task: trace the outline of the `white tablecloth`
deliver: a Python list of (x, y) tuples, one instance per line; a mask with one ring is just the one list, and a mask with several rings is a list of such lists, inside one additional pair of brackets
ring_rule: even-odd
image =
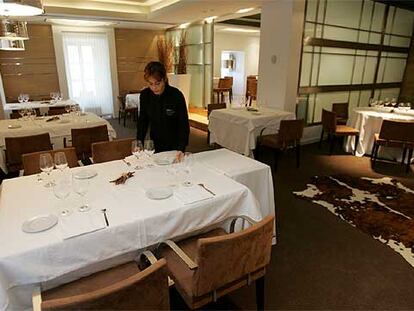
[(14, 110), (27, 109), (34, 109), (39, 108), (42, 115), (48, 112), (49, 108), (50, 107), (64, 107), (67, 105), (74, 105), (78, 104), (74, 101), (70, 99), (67, 100), (63, 100), (55, 101), (51, 100), (43, 101), (32, 101), (25, 103), (7, 103), (4, 105), (5, 117), (9, 118), (10, 113)]
[[(414, 121), (414, 110), (409, 111), (397, 109), (393, 109), (392, 113), (390, 108), (384, 108), (380, 109), (372, 107), (365, 107), (363, 108), (358, 108), (353, 110), (348, 121), (348, 125), (359, 130), (360, 132), (359, 143), (357, 148), (356, 155), (360, 157), (366, 154), (371, 154), (372, 149), (374, 142), (374, 134), (380, 132), (381, 127), (383, 120), (397, 120)], [(401, 159), (401, 149), (385, 148), (380, 147), (379, 153), (381, 157), (398, 160)], [(348, 152), (352, 152), (354, 148), (354, 138), (350, 137), (346, 140), (345, 149)]]
[[(264, 217), (252, 193), (247, 187), (200, 163), (195, 163), (191, 172), (194, 183), (202, 183), (216, 194), (213, 198), (184, 206), (175, 196), (162, 200), (149, 200), (145, 195), (145, 189), (149, 186), (170, 184), (170, 179), (166, 172), (167, 167), (157, 167), (137, 171), (134, 177), (128, 180), (125, 185), (116, 186), (108, 181), (131, 169), (121, 160), (86, 167), (95, 169), (99, 174), (91, 180), (91, 185), (87, 197), (92, 210), (106, 208), (110, 225), (105, 229), (66, 240), (62, 239), (59, 224), (48, 231), (32, 234), (22, 233), (21, 226), (25, 220), (37, 215), (56, 212), (60, 203), (53, 193), (52, 189), (43, 187), (37, 180), (36, 176), (27, 176), (3, 181), (0, 202), (0, 244), (2, 250), (0, 254), (0, 309), (4, 309), (8, 303), (12, 308), (20, 309), (30, 305), (30, 294), (34, 286), (40, 283), (55, 279), (54, 285), (59, 284), (58, 277), (75, 278), (106, 268), (100, 263), (120, 255), (148, 247), (166, 239), (181, 236), (220, 223), (231, 216), (246, 215), (258, 220)], [(69, 196), (68, 206), (76, 206), (77, 195), (73, 193)], [(86, 169), (77, 167), (71, 171)]]
[(233, 108), (213, 110), (209, 117), (210, 143), (215, 143), (241, 154), (251, 156), (256, 146), (256, 140), (262, 129), (266, 126), (265, 134), (277, 133), (281, 120), (290, 119), (295, 119), (294, 113), (280, 110), (262, 107), (258, 113), (248, 111), (244, 108)]
[[(65, 137), (69, 139), (71, 136), (71, 128), (83, 128), (92, 127), (100, 125), (107, 125), (109, 138), (116, 138), (116, 133), (115, 131), (108, 121), (92, 113), (86, 113), (81, 116), (63, 115), (59, 117), (62, 119), (48, 122), (45, 121), (51, 117), (43, 117), (32, 120), (28, 120), (24, 121), (20, 119), (0, 120), (0, 168), (7, 173), (7, 170), (5, 160), (5, 137), (19, 137), (39, 134), (49, 132), (54, 149), (58, 149), (63, 148), (63, 138)], [(20, 128), (9, 128), (10, 124), (11, 126), (20, 125)]]
[(140, 94), (138, 93), (135, 93), (131, 94), (127, 94), (125, 100), (125, 104), (126, 108), (138, 108), (138, 112), (140, 109)]

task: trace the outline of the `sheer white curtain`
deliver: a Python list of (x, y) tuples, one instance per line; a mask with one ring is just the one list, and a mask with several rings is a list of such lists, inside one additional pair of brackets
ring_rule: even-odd
[(113, 115), (113, 103), (109, 49), (107, 34), (101, 33), (69, 32), (62, 32), (63, 46), (66, 74), (69, 93), (69, 97), (78, 102), (85, 111), (92, 112), (98, 115)]

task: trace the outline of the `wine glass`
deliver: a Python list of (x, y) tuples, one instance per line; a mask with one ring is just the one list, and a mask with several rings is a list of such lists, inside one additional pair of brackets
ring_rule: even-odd
[(140, 154), (143, 150), (143, 146), (141, 141), (139, 140), (133, 140), (131, 144), (131, 152), (138, 160)]
[(67, 159), (65, 153), (63, 152), (56, 152), (54, 156), (55, 164), (56, 168), (63, 172), (64, 169), (68, 167)]
[(56, 182), (53, 188), (53, 191), (56, 197), (62, 201), (63, 209), (62, 207), (61, 212), (60, 212), (62, 216), (68, 216), (71, 212), (71, 210), (66, 207), (65, 200), (69, 195), (71, 190), (71, 178), (66, 175), (62, 175)]
[(26, 104), (28, 102), (30, 98), (29, 95), (30, 94), (23, 94), (23, 100)]
[(18, 111), (22, 119), (24, 119), (24, 117), (26, 114), (26, 109), (21, 109)]
[(48, 177), (48, 181), (45, 185), (45, 187), (50, 187), (54, 185), (54, 183), (50, 178), (50, 174), (52, 171), (54, 167), (54, 165), (52, 157), (50, 153), (43, 153), (45, 154), (41, 154), (39, 158), (39, 166), (41, 170), (41, 171), (46, 173)]
[(18, 97), (18, 101), (19, 103), (23, 103), (24, 101), (24, 99), (23, 94), (19, 94)]
[(88, 191), (89, 187), (89, 179), (87, 178), (81, 178), (80, 176), (74, 175), (73, 178), (73, 188), (76, 193), (80, 196), (82, 197), (82, 205), (77, 209), (81, 212), (85, 212), (90, 210), (90, 206), (87, 204), (86, 199), (86, 195)]
[(149, 158), (154, 152), (155, 151), (154, 146), (154, 142), (151, 140), (146, 140), (144, 143), (144, 151)]
[(184, 186), (190, 186), (192, 185), (191, 178), (191, 173), (194, 162), (193, 154), (190, 152), (185, 152), (181, 162), (182, 166), (183, 173), (185, 181), (183, 182)]
[(63, 99), (63, 97), (60, 91), (56, 92), (56, 100), (58, 100), (58, 101)]
[(65, 109), (66, 113), (68, 113), (69, 114), (71, 110), (71, 106), (69, 105), (65, 105)]

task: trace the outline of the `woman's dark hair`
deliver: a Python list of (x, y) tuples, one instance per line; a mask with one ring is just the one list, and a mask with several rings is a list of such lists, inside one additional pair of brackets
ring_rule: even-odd
[(161, 62), (156, 61), (152, 61), (147, 64), (144, 70), (144, 77), (146, 81), (150, 77), (152, 77), (158, 81), (164, 80), (167, 81), (167, 77), (166, 70), (164, 66)]

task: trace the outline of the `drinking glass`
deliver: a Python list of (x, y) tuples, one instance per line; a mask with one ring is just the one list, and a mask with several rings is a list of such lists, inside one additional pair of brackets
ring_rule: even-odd
[(19, 112), (20, 115), (22, 119), (23, 119), (26, 114), (26, 109), (20, 109)]
[(63, 208), (61, 209), (60, 214), (63, 216), (67, 216), (71, 213), (70, 209), (66, 207), (66, 201), (65, 199), (69, 196), (71, 189), (71, 180), (69, 176), (67, 175), (62, 175), (56, 182), (53, 188), (54, 193), (56, 197), (62, 201)]
[(56, 92), (52, 92), (50, 93), (50, 97), (52, 100), (56, 100), (57, 96)]
[(55, 164), (56, 168), (63, 172), (64, 169), (68, 167), (68, 165), (65, 153), (63, 152), (56, 152), (54, 156)]
[(81, 178), (78, 176), (74, 175), (73, 178), (73, 188), (76, 193), (82, 198), (82, 205), (77, 209), (81, 212), (85, 212), (90, 210), (90, 206), (87, 204), (86, 199), (86, 195), (88, 191), (89, 187), (90, 180), (87, 178)]
[(60, 91), (58, 92), (56, 92), (56, 100), (62, 100), (63, 98), (63, 97)]
[(65, 105), (65, 109), (66, 113), (68, 113), (69, 114), (71, 110), (71, 106), (69, 105)]
[(153, 154), (155, 150), (154, 147), (154, 142), (151, 140), (146, 140), (144, 143), (144, 151), (147, 155), (149, 157)]
[(194, 162), (193, 154), (190, 152), (185, 152), (183, 157), (182, 158), (182, 163), (181, 161), (182, 167), (184, 180), (183, 185), (186, 186), (191, 186), (192, 184), (191, 179), (191, 175), (192, 169)]
[(24, 99), (23, 94), (19, 94), (18, 97), (18, 101), (19, 103), (23, 103), (24, 101)]
[(50, 187), (54, 185), (54, 182), (51, 180), (50, 175), (54, 167), (54, 165), (52, 157), (50, 153), (43, 153), (45, 154), (41, 154), (39, 158), (39, 166), (42, 172), (44, 172), (47, 174), (48, 180), (46, 184), (45, 183), (45, 187)]
[(143, 146), (141, 141), (137, 140), (133, 140), (131, 144), (131, 152), (138, 160), (140, 154), (143, 150)]
[(23, 94), (23, 99), (25, 103), (26, 101), (26, 104), (29, 100), (30, 99), (29, 94)]

